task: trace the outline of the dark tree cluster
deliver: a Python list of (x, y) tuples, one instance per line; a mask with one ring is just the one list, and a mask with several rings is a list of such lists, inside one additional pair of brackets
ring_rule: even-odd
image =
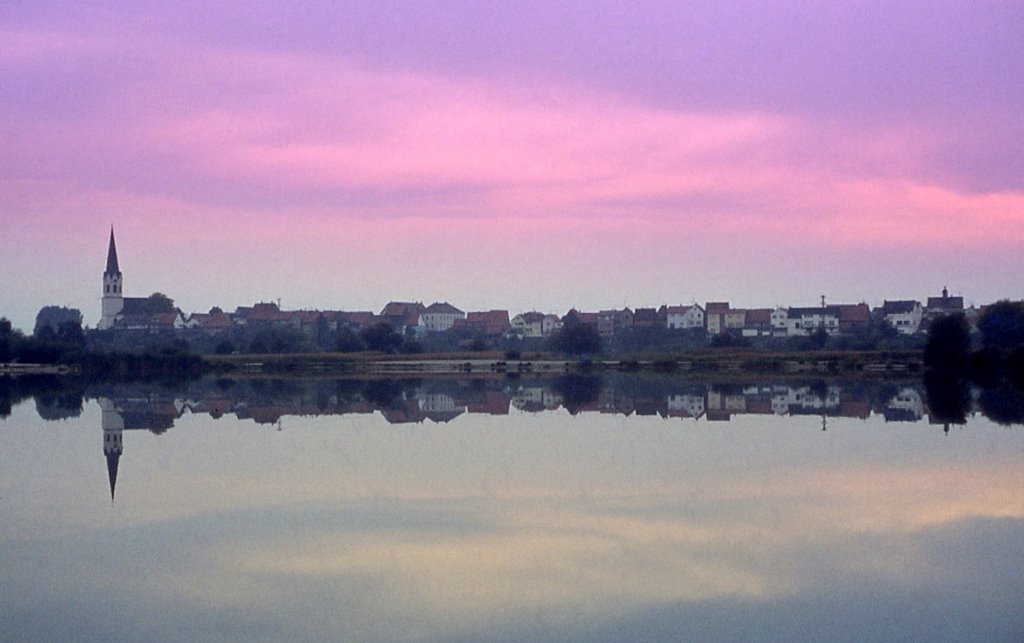
[(946, 316), (933, 322), (930, 328), (924, 354), (924, 363), (931, 373), (949, 379), (971, 379), (977, 384), (988, 389), (1002, 387), (1007, 383), (1024, 389), (1024, 302), (1001, 301), (986, 308), (978, 321), (977, 326), (981, 348), (972, 352), (973, 342), (969, 325), (962, 312)]
[(563, 326), (550, 337), (550, 347), (554, 350), (575, 357), (600, 353), (602, 349), (602, 342), (598, 330), (591, 324), (584, 324), (575, 313), (571, 311), (563, 319)]

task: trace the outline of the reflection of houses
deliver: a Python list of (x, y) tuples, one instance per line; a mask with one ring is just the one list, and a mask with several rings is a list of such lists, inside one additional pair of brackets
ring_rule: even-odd
[(111, 498), (113, 502), (120, 458), (123, 453), (123, 430), (149, 430), (155, 433), (162, 433), (173, 426), (175, 420), (179, 417), (184, 408), (182, 404), (170, 399), (131, 398), (115, 399), (101, 397), (97, 399), (101, 410), (101, 425), (103, 432), (103, 447), (107, 465)]
[(707, 419), (711, 421), (729, 421), (733, 413), (745, 413), (747, 409), (746, 398), (742, 391), (726, 391), (712, 388), (707, 391), (705, 410)]
[(420, 411), (423, 417), (430, 419), (435, 422), (442, 423), (448, 422), (466, 411), (466, 407), (460, 404), (450, 395), (443, 393), (429, 393), (418, 397), (418, 402)]
[(916, 389), (909, 387), (904, 387), (894, 396), (887, 401), (883, 410), (884, 419), (888, 422), (917, 422), (923, 418), (925, 410), (924, 400), (921, 395)]
[(689, 418), (698, 419), (704, 415), (705, 411), (705, 399), (703, 395), (680, 394), (668, 395), (667, 403), (668, 415), (672, 417)]
[(547, 387), (538, 385), (536, 386), (526, 386), (518, 388), (513, 394), (511, 400), (511, 405), (520, 411), (534, 412), (546, 410), (553, 410), (559, 408), (562, 403), (562, 397)]
[(509, 411), (510, 399), (503, 391), (497, 390), (486, 390), (481, 397), (477, 397), (467, 403), (466, 409), (468, 413), (476, 413), (492, 415), (507, 415)]
[(380, 410), (382, 415), (390, 425), (391, 424), (421, 423), (424, 417), (419, 404), (415, 399), (407, 399), (392, 404)]
[(775, 413), (781, 415), (788, 414), (792, 415), (803, 414), (836, 414), (840, 406), (840, 388), (834, 384), (820, 389), (813, 389), (809, 386), (797, 387), (782, 386), (773, 388), (772, 397), (772, 408)]

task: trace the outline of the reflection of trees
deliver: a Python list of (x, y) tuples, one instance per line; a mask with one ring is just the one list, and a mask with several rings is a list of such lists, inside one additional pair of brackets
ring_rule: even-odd
[(575, 415), (581, 411), (584, 407), (596, 401), (601, 393), (603, 379), (599, 376), (585, 375), (567, 375), (555, 379), (550, 387), (561, 396), (563, 405), (570, 414)]
[(35, 395), (36, 409), (41, 419), (48, 420), (62, 420), (80, 416), (83, 408), (83, 403), (81, 393), (62, 391), (57, 393), (43, 393)]
[(363, 389), (362, 394), (366, 401), (380, 408), (396, 408), (403, 394), (403, 386), (398, 382), (394, 380), (375, 380), (367, 383)]
[(979, 405), (983, 413), (990, 419), (1002, 425), (1024, 424), (1024, 392), (1007, 387), (984, 389), (978, 399)]
[(963, 379), (949, 376), (940, 372), (930, 371), (925, 375), (926, 395), (930, 417), (935, 421), (951, 424), (966, 424), (966, 416), (970, 408), (970, 394), (967, 384)]

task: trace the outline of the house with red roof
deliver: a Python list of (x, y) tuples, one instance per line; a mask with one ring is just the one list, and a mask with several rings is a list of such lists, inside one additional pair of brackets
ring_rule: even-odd
[(669, 306), (666, 310), (666, 320), (667, 328), (672, 329), (680, 329), (703, 328), (705, 323), (704, 320), (704, 309), (695, 303), (690, 306)]
[(465, 319), (465, 313), (447, 302), (436, 302), (425, 308), (420, 314), (418, 326), (422, 331), (429, 332), (441, 332), (449, 330), (455, 324), (456, 320)]

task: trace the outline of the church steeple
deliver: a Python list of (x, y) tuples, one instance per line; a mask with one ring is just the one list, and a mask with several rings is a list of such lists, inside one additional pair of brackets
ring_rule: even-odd
[(106, 269), (103, 276), (108, 276), (120, 275), (115, 242), (113, 226), (111, 226), (106, 267)]
[(102, 280), (103, 284), (101, 311), (101, 318), (96, 328), (103, 330), (111, 328), (117, 319), (118, 314), (122, 311), (124, 303), (122, 290), (123, 286), (122, 274), (119, 268), (113, 226), (111, 226), (106, 265)]

